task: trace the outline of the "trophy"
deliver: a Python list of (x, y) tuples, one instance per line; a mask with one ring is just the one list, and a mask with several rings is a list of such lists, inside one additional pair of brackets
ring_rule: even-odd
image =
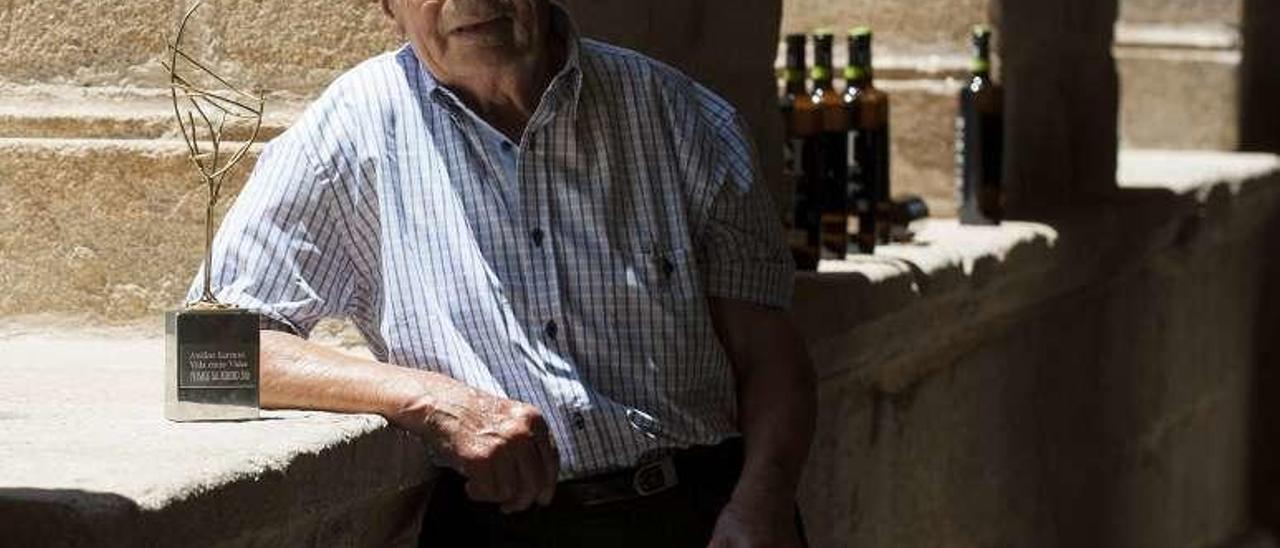
[[(259, 413), (259, 317), (257, 313), (219, 302), (213, 293), (211, 275), (214, 214), (226, 176), (245, 155), (257, 137), (261, 124), (264, 102), (262, 94), (254, 95), (240, 90), (182, 49), (182, 38), (188, 22), (201, 3), (195, 3), (184, 15), (162, 62), (170, 77), (170, 88), (174, 111), (189, 157), (207, 191), (203, 293), (200, 298), (166, 314), (166, 418), (173, 421), (255, 420)], [(232, 151), (223, 150), (225, 130), (229, 122), (253, 125), (252, 135)]]

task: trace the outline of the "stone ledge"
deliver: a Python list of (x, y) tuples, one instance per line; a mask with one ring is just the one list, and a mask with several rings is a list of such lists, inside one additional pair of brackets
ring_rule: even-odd
[[(230, 541), (274, 539), (290, 546), (308, 539), (366, 539), (361, 545), (386, 545), (413, 527), (418, 517), (399, 500), (413, 493), (418, 504), (425, 500), (423, 486), (433, 477), (422, 445), (378, 416), (305, 412), (265, 412), (265, 420), (235, 423), (170, 423), (163, 418), (163, 340), (132, 330), (81, 330), (63, 333), (29, 327), (0, 337), (0, 402), (0, 422), (7, 436), (0, 453), (0, 513), (23, 518), (0, 520), (0, 538), (26, 545), (126, 545), (212, 545)], [(360, 523), (349, 523), (350, 516), (367, 514), (365, 507), (391, 504), (385, 515)]]
[[(167, 90), (130, 88), (88, 88), (44, 85), (26, 86), (0, 86), (0, 94), (6, 98), (0, 105), (0, 138), (50, 139), (180, 139)], [(268, 96), (265, 108), (266, 112), (258, 141), (265, 142), (282, 132), (294, 121), (306, 106), (304, 98), (285, 96)], [(251, 134), (252, 126), (233, 119), (228, 125), (226, 136), (228, 140), (245, 140)]]
[[(917, 243), (880, 246), (874, 256), (855, 256), (844, 262), (822, 263), (818, 273), (801, 273), (796, 284), (796, 319), (824, 378), (852, 374), (888, 392), (901, 391), (935, 370), (947, 367), (954, 357), (971, 351), (964, 342), (981, 340), (975, 332), (1009, 330), (1014, 313), (1104, 278), (1107, 272), (1123, 271), (1159, 250), (1186, 246), (1191, 239), (1226, 237), (1201, 221), (1215, 215), (1252, 226), (1264, 225), (1268, 209), (1242, 207), (1251, 197), (1280, 193), (1280, 158), (1272, 155), (1195, 151), (1125, 151), (1120, 154), (1120, 190), (1112, 200), (1043, 224), (1012, 221), (997, 227), (962, 227), (954, 220), (932, 219), (916, 224)], [(909, 332), (928, 332), (928, 338), (899, 336)]]

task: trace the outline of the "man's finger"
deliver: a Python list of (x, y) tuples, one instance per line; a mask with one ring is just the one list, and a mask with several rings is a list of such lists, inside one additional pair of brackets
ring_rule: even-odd
[(553, 497), (558, 477), (559, 465), (559, 455), (550, 431), (535, 437), (535, 444), (540, 457), (540, 463), (543, 468), (543, 476), (544, 482), (538, 494), (537, 501), (544, 506), (549, 505)]
[(471, 477), (467, 479), (464, 487), (467, 495), (471, 500), (478, 502), (496, 502), (497, 498), (492, 491), (492, 481), (480, 479), (475, 477)]
[(532, 443), (523, 443), (513, 451), (517, 472), (519, 476), (516, 494), (509, 499), (502, 509), (505, 512), (523, 511), (531, 505), (544, 484), (543, 471), (538, 452)]
[(494, 491), (498, 502), (504, 504), (511, 500), (519, 491), (519, 474), (516, 468), (515, 457), (511, 448), (505, 447), (493, 458), (494, 478)]

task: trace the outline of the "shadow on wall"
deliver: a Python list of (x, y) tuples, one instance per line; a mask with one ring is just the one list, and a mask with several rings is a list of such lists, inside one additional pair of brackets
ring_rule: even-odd
[(1243, 10), (1243, 30), (1244, 46), (1242, 59), (1240, 125), (1242, 150), (1280, 153), (1280, 103), (1276, 99), (1280, 94), (1280, 34), (1274, 31), (1280, 24), (1280, 3), (1273, 0), (1245, 0)]
[(1255, 335), (1258, 343), (1251, 423), (1252, 450), (1250, 468), (1250, 495), (1253, 518), (1260, 526), (1274, 533), (1280, 531), (1280, 335), (1280, 282), (1280, 216), (1276, 216), (1268, 225), (1267, 233), (1271, 251), (1260, 255), (1268, 261), (1263, 270), (1262, 289), (1257, 305), (1259, 309)]

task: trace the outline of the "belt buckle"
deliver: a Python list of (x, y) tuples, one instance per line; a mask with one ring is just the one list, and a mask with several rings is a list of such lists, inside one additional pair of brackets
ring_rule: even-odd
[(678, 480), (673, 458), (669, 455), (660, 459), (641, 466), (636, 471), (632, 479), (633, 488), (640, 496), (646, 496), (664, 491), (678, 484)]

